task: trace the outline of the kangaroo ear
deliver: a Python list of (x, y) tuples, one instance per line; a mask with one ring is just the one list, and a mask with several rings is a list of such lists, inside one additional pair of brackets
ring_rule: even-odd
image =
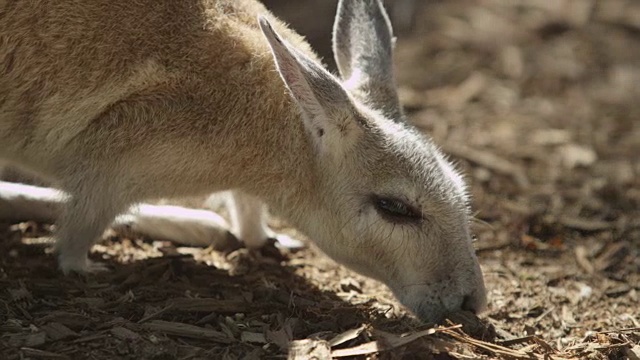
[(393, 47), (394, 39), (390, 22), (381, 0), (340, 0), (333, 28), (333, 51), (340, 75), (346, 88), (361, 101), (381, 111), (389, 118), (399, 121), (403, 116), (398, 97), (393, 72)]
[(357, 124), (349, 114), (353, 114), (354, 108), (347, 93), (338, 80), (319, 64), (296, 49), (278, 35), (265, 17), (259, 16), (258, 20), (260, 27), (270, 46), (279, 73), (292, 96), (301, 109), (305, 126), (319, 147), (329, 151), (335, 151), (347, 144), (350, 137), (355, 136)]

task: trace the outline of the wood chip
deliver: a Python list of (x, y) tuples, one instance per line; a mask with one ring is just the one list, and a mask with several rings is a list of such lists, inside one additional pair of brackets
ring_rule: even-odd
[(245, 332), (247, 331), (240, 333), (240, 341), (243, 342), (251, 343), (266, 344), (267, 342), (265, 335), (263, 333), (249, 332)]
[(595, 271), (595, 269), (591, 262), (590, 261), (589, 262), (587, 249), (583, 246), (581, 245), (577, 245), (574, 251), (578, 265), (583, 269), (589, 274), (593, 274)]
[(16, 302), (25, 301), (26, 301), (32, 298), (32, 296), (30, 292), (24, 287), (24, 284), (21, 284), (21, 287), (17, 289), (8, 289), (9, 295), (10, 295), (12, 300)]
[(70, 329), (64, 325), (56, 322), (52, 322), (45, 325), (40, 328), (47, 334), (50, 339), (56, 341), (69, 338), (78, 337), (78, 334)]
[(640, 360), (640, 345), (636, 345), (626, 350), (626, 354), (625, 354), (628, 358), (630, 360)]
[(88, 316), (78, 313), (71, 312), (65, 311), (54, 311), (43, 317), (38, 319), (39, 324), (43, 323), (56, 322), (64, 325), (72, 329), (79, 330), (85, 328), (91, 324), (91, 320)]
[(377, 341), (371, 341), (350, 348), (333, 350), (331, 353), (331, 357), (336, 358), (352, 356), (372, 354), (390, 349), (383, 344)]
[(71, 341), (71, 343), (76, 344), (87, 342), (92, 342), (100, 340), (109, 337), (103, 333), (97, 333), (99, 334), (94, 334), (82, 337)]
[(228, 338), (226, 334), (214, 330), (196, 326), (183, 323), (165, 321), (161, 320), (154, 320), (142, 326), (148, 330), (161, 332), (170, 335), (192, 338), (197, 339), (210, 340), (221, 343), (232, 343), (233, 339)]
[(95, 297), (79, 297), (73, 299), (75, 303), (83, 304), (90, 307), (95, 308), (101, 308), (105, 305), (105, 301), (103, 298)]
[(295, 319), (286, 319), (282, 327), (274, 331), (267, 330), (266, 337), (270, 342), (274, 343), (282, 349), (288, 349), (290, 343), (293, 338), (293, 330), (292, 330)]
[(303, 339), (305, 340), (297, 340), (292, 342), (289, 349), (287, 360), (301, 360), (316, 359), (318, 360), (331, 359), (332, 355), (328, 341), (320, 340)]
[[(151, 312), (138, 321), (137, 323), (141, 324), (157, 317), (169, 310), (173, 308), (173, 304), (171, 302), (170, 304), (159, 310)], [(144, 310), (149, 310), (149, 308), (148, 308)]]
[(111, 334), (117, 338), (123, 340), (137, 340), (141, 338), (140, 335), (133, 331), (123, 327), (115, 327), (110, 330)]
[(52, 352), (36, 349), (27, 347), (23, 347), (19, 350), (28, 357), (42, 358), (57, 359), (69, 359), (69, 357), (65, 355), (59, 354)]
[(26, 347), (37, 347), (41, 346), (45, 344), (47, 340), (47, 334), (43, 331), (39, 331), (34, 333), (20, 334), (13, 335), (8, 337), (8, 343), (10, 346), (19, 347), (23, 346)]
[(179, 298), (177, 299), (173, 299), (170, 304), (172, 305), (173, 309), (181, 311), (200, 312), (204, 312), (208, 313), (212, 312), (221, 313), (244, 313), (249, 311), (253, 308), (251, 304), (243, 301), (233, 300), (221, 300), (209, 298)]
[(620, 258), (624, 256), (629, 253), (629, 247), (628, 243), (624, 242), (615, 242), (617, 243), (608, 244), (604, 251), (597, 257), (594, 261), (595, 268), (599, 271), (603, 271), (610, 268), (619, 262)]
[(329, 341), (330, 346), (333, 347), (339, 345), (356, 338), (366, 329), (366, 325), (363, 325), (357, 328), (348, 330), (336, 336), (330, 340)]

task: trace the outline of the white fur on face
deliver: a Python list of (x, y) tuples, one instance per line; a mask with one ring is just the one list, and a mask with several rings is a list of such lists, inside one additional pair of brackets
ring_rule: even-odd
[[(468, 224), (467, 196), (462, 178), (428, 138), (406, 125), (383, 118), (381, 114), (357, 104), (359, 115), (365, 117), (370, 127), (361, 134), (352, 151), (344, 154), (341, 162), (325, 162), (321, 171), (327, 174), (325, 187), (332, 209), (322, 219), (325, 225), (316, 229), (321, 234), (311, 234), (326, 253), (361, 273), (379, 279), (389, 286), (401, 302), (425, 321), (436, 322), (448, 313), (464, 308), (478, 312), (484, 309), (486, 300), (482, 274), (473, 249)], [(424, 217), (421, 221), (393, 222), (381, 215), (371, 199), (377, 197), (387, 197), (399, 200), (420, 211)]]

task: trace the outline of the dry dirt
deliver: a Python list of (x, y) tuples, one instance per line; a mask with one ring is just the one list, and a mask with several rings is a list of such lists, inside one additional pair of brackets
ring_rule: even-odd
[[(396, 64), (401, 97), (412, 122), (430, 134), (465, 172), (474, 198), (476, 244), (489, 292), (489, 310), (481, 316), (483, 325), (462, 317), (436, 330), (420, 324), (404, 311), (382, 285), (348, 271), (311, 248), (295, 251), (271, 249), (256, 255), (241, 249), (226, 255), (208, 249), (176, 247), (170, 243), (112, 235), (95, 247), (92, 257), (109, 263), (114, 272), (88, 278), (60, 276), (49, 250), (50, 226), (39, 224), (8, 224), (0, 238), (0, 359), (116, 359), (259, 359), (327, 357), (360, 359), (493, 358), (516, 359), (639, 359), (640, 355), (640, 77), (640, 2), (629, 0), (503, 0), (457, 1), (426, 1), (415, 11), (414, 28), (398, 38)], [(313, 44), (326, 49), (327, 37), (316, 37)], [(326, 20), (313, 31), (328, 32)], [(302, 1), (298, 6), (314, 6), (312, 2)]]

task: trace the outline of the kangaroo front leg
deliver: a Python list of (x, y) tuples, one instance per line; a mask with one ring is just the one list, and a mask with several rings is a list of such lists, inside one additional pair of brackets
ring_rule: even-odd
[(265, 214), (266, 211), (265, 206), (258, 198), (239, 191), (232, 191), (227, 204), (232, 225), (232, 232), (244, 243), (247, 248), (257, 249), (263, 247), (267, 241), (273, 234), (267, 226)]
[(266, 207), (262, 201), (255, 197), (239, 191), (232, 191), (227, 204), (230, 214), (232, 225), (232, 231), (244, 243), (247, 248), (256, 249), (263, 247), (270, 238), (278, 241), (282, 246), (290, 248), (298, 248), (304, 246), (301, 242), (283, 234), (276, 234), (268, 228), (266, 221)]
[(104, 231), (119, 212), (126, 208), (126, 201), (127, 197), (123, 194), (113, 190), (110, 186), (100, 186), (100, 184), (93, 184), (92, 188), (85, 191), (71, 191), (71, 196), (67, 202), (65, 210), (58, 222), (57, 237), (55, 249), (58, 256), (60, 269), (66, 274), (70, 272), (88, 273), (106, 270), (103, 265), (91, 262), (87, 256), (93, 244), (100, 238)]

